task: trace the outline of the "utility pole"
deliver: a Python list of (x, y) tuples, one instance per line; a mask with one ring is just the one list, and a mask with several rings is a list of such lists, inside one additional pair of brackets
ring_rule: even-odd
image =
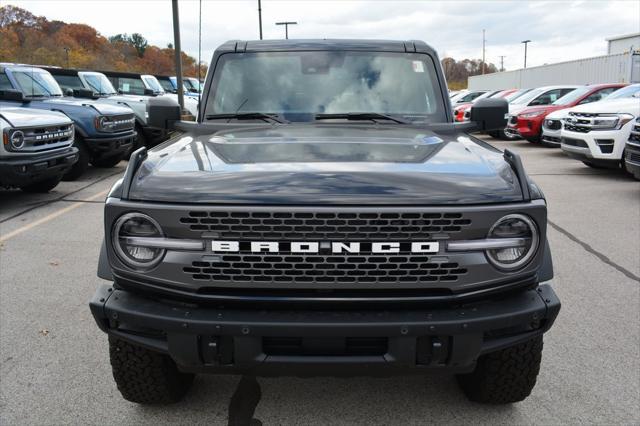
[(527, 64), (527, 45), (532, 41), (530, 40), (523, 40), (525, 41), (520, 42), (524, 44), (524, 67), (526, 70)]
[(482, 62), (481, 67), (482, 65), (482, 69), (481, 73), (484, 74), (485, 74), (485, 48), (486, 44), (485, 33), (485, 29), (483, 29), (482, 32), (483, 36), (482, 41)]
[(69, 47), (65, 47), (63, 48), (66, 54), (66, 67), (68, 70), (69, 66), (69, 53), (70, 49)]
[(258, 5), (259, 23), (259, 37), (261, 41), (263, 39), (262, 26), (261, 4), (261, 0), (258, 0)]
[(181, 110), (181, 115), (184, 108), (184, 103), (183, 82), (182, 71), (181, 48), (180, 34), (179, 21), (178, 0), (172, 0), (173, 22), (174, 39), (175, 59), (176, 70), (177, 90), (178, 100)]
[(502, 73), (504, 70), (504, 60), (505, 56), (504, 55), (500, 55), (502, 56), (499, 56), (501, 61), (501, 65), (500, 70)]
[(290, 21), (287, 21), (283, 22), (276, 22), (276, 25), (284, 25), (285, 27), (285, 38), (288, 39), (288, 26), (291, 25), (297, 25), (297, 22)]

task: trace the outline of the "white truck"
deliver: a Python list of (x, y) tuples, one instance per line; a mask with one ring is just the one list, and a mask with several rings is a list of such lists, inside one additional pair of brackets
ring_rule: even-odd
[(640, 116), (640, 84), (634, 84), (619, 90), (602, 101), (575, 107), (568, 110), (564, 119), (561, 134), (561, 149), (569, 156), (579, 160), (588, 166), (596, 168), (617, 168), (625, 166), (623, 154), (636, 118)]

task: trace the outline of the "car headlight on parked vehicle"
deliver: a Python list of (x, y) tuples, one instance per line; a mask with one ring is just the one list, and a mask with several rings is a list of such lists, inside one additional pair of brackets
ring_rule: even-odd
[(616, 130), (621, 128), (635, 117), (630, 114), (622, 113), (620, 114), (600, 114), (593, 118), (592, 125), (592, 130)]
[(140, 213), (127, 213), (120, 217), (115, 223), (112, 234), (112, 241), (114, 249), (121, 261), (134, 269), (149, 269), (156, 265), (162, 258), (166, 250), (165, 248), (157, 247), (154, 241), (158, 242), (164, 239), (164, 236), (160, 226), (156, 221), (147, 215)]
[(14, 130), (12, 131), (11, 130), (3, 132), (3, 144), (9, 147), (10, 150), (19, 150), (23, 148), (25, 144), (25, 140), (24, 133), (20, 130)]
[[(511, 214), (501, 218), (493, 225), (488, 234), (488, 239), (495, 240), (496, 248), (486, 250), (487, 257), (492, 264), (501, 270), (511, 271), (519, 269), (527, 264), (535, 254), (537, 250), (539, 242), (539, 234), (534, 221), (527, 216), (520, 214)], [(506, 240), (507, 238), (509, 242), (508, 247), (499, 247), (500, 240)]]
[(520, 114), (519, 117), (522, 118), (528, 119), (529, 118), (534, 118), (542, 115), (546, 113), (545, 112), (544, 110), (542, 111), (538, 111)]
[(117, 122), (106, 116), (97, 116), (94, 121), (95, 122), (95, 126), (98, 131), (109, 132), (113, 132), (117, 126)]

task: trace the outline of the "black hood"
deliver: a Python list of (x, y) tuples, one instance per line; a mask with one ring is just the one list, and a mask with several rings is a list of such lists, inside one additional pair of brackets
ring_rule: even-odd
[(187, 133), (173, 143), (151, 150), (133, 180), (128, 197), (133, 200), (184, 203), (264, 204), (421, 205), (503, 203), (523, 200), (516, 176), (500, 152), (474, 140), (466, 134), (443, 135), (402, 125), (305, 124), (238, 129), (204, 136), (191, 136)]

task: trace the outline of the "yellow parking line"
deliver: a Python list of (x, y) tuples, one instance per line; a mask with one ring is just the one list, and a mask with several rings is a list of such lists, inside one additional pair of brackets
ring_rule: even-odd
[[(0, 236), (0, 243), (4, 242), (18, 235), (42, 224), (50, 221), (83, 205), (84, 203), (83, 201), (79, 201), (68, 206), (64, 208), (52, 213), (42, 218), (30, 223), (7, 234), (3, 236)], [(85, 201), (91, 201), (105, 196), (110, 190), (104, 190), (87, 198)]]

